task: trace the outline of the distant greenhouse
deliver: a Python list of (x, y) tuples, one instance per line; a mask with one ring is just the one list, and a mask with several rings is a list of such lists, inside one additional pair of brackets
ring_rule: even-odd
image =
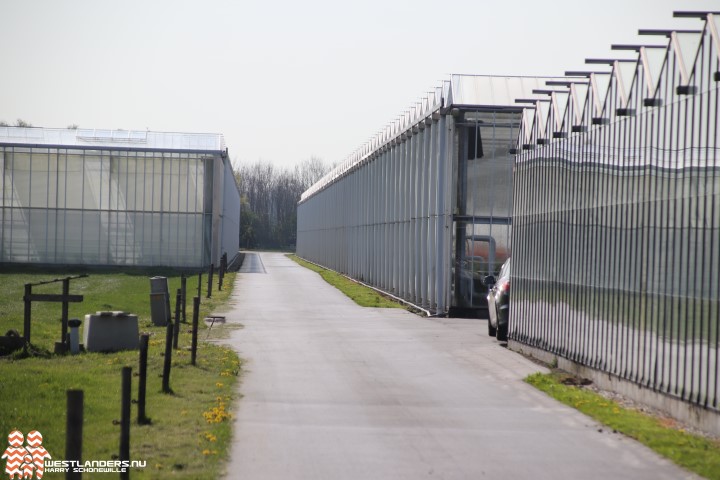
[(303, 194), (298, 207), (298, 255), (353, 277), (434, 313), (481, 315), (487, 308), (486, 289), (482, 282), (484, 276), (495, 272), (510, 254), (513, 153), (526, 106), (515, 101), (530, 96), (554, 78), (469, 75), (452, 75), (450, 79), (387, 126), (371, 140)]
[(0, 127), (0, 225), (0, 263), (71, 264), (102, 265), (202, 267), (218, 262), (225, 251), (231, 258), (239, 250), (239, 194), (222, 136), (217, 134), (168, 133), (143, 131)]

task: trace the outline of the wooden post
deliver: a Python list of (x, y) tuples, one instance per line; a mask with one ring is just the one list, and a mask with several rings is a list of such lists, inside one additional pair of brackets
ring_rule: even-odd
[(202, 270), (198, 275), (198, 279), (197, 296), (200, 297), (202, 296)]
[(67, 299), (69, 295), (70, 279), (69, 277), (62, 280), (62, 294), (64, 298), (62, 302), (61, 317), (61, 321), (62, 323), (61, 330), (60, 348), (64, 354), (69, 348), (67, 337), (68, 331), (68, 319), (69, 303)]
[(162, 391), (165, 393), (172, 393), (169, 382), (170, 378), (172, 354), (173, 326), (172, 320), (167, 324), (166, 331), (166, 339), (164, 363), (163, 371), (162, 386)]
[(173, 335), (173, 348), (178, 350), (178, 343), (180, 327), (180, 315), (181, 315), (180, 311), (181, 307), (181, 289), (177, 289), (176, 293), (175, 312), (174, 326)]
[(149, 339), (149, 334), (142, 334), (140, 338), (139, 376), (138, 393), (138, 413), (137, 420), (138, 424), (149, 424), (150, 420), (146, 415), (146, 392), (147, 370), (147, 362)]
[(226, 269), (226, 254), (224, 253), (221, 257), (219, 272), (219, 274), (218, 291), (222, 291), (223, 281), (224, 283), (224, 277)]
[(210, 266), (208, 278), (207, 291), (207, 298), (211, 298), (212, 292), (212, 284), (214, 269), (214, 264), (211, 264)]
[(224, 276), (224, 272), (222, 267), (222, 263), (220, 264), (218, 275), (218, 291), (222, 291), (223, 281)]
[[(130, 461), (130, 425), (131, 403), (131, 382), (132, 368), (128, 366), (122, 368), (121, 414), (120, 429), (120, 446), (119, 461)], [(120, 472), (120, 479), (129, 479), (129, 468)]]
[(196, 366), (197, 343), (199, 316), (200, 297), (193, 297), (193, 307), (192, 330), (191, 355), (191, 364)]
[(186, 314), (186, 293), (187, 295), (186, 287), (187, 279), (184, 273), (182, 273), (181, 276), (181, 281), (182, 303), (182, 321), (183, 323), (187, 323)]
[(32, 284), (25, 284), (24, 289), (24, 319), (23, 334), (26, 346), (30, 344), (31, 334), (31, 302), (30, 298), (32, 293)]
[[(82, 390), (66, 390), (67, 403), (66, 410), (66, 441), (65, 460), (81, 463), (82, 459), (82, 440), (83, 424), (84, 396)], [(73, 471), (72, 467), (67, 471), (65, 476), (66, 480), (80, 480), (82, 477), (82, 473)]]

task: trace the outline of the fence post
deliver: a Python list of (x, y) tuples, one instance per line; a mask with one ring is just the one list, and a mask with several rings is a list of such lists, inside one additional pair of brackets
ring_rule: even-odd
[[(67, 403), (66, 412), (66, 441), (65, 460), (70, 461), (81, 462), (82, 452), (82, 437), (83, 425), (84, 395), (82, 390), (66, 390)], [(81, 472), (75, 472), (71, 466), (65, 474), (66, 480), (79, 480), (83, 477)]]
[(201, 270), (198, 274), (198, 279), (197, 296), (200, 297), (202, 296), (202, 272)]
[[(67, 337), (68, 331), (68, 327), (69, 303), (67, 299), (62, 302), (61, 319), (62, 324), (61, 329), (61, 333), (60, 348), (63, 354), (69, 350), (69, 343)], [(65, 298), (69, 295), (70, 278), (66, 278), (62, 280), (62, 294)]]
[[(120, 452), (119, 461), (130, 461), (130, 425), (131, 403), (131, 380), (132, 368), (128, 366), (122, 368), (121, 414), (120, 429)], [(120, 472), (120, 479), (129, 479), (129, 467)]]
[(149, 424), (150, 420), (146, 415), (146, 391), (147, 369), (147, 362), (149, 339), (149, 334), (142, 334), (140, 338), (139, 378), (138, 391), (138, 413), (137, 420), (138, 424)]
[(163, 371), (162, 388), (163, 393), (172, 393), (169, 383), (170, 378), (172, 354), (173, 326), (172, 320), (167, 324), (166, 331), (166, 339), (164, 363)]
[(219, 270), (219, 274), (218, 291), (222, 291), (223, 281), (224, 283), (224, 277), (226, 270), (227, 265), (226, 264), (226, 253), (224, 253), (221, 257)]
[(177, 289), (176, 293), (175, 312), (174, 326), (173, 339), (173, 348), (178, 350), (178, 343), (180, 327), (180, 318), (181, 298), (182, 294), (181, 293), (181, 289)]
[(31, 335), (31, 302), (30, 297), (32, 293), (32, 284), (25, 284), (24, 289), (24, 317), (23, 334), (26, 346), (30, 343)]
[(182, 321), (183, 323), (187, 323), (186, 314), (186, 284), (187, 279), (184, 273), (182, 273), (181, 276), (181, 281), (182, 303)]
[(193, 297), (193, 307), (192, 330), (191, 355), (191, 365), (196, 365), (197, 341), (198, 331), (199, 315), (200, 297)]
[(212, 284), (214, 269), (214, 264), (211, 264), (210, 267), (208, 276), (207, 293), (207, 298), (211, 298), (212, 292)]

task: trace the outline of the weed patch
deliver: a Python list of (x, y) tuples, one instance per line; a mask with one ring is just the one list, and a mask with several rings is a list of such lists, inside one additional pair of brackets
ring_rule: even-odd
[(402, 304), (383, 295), (372, 289), (351, 280), (336, 272), (318, 266), (304, 260), (294, 255), (287, 255), (287, 257), (304, 267), (316, 272), (328, 283), (336, 288), (351, 299), (357, 304), (364, 307), (387, 308), (405, 308)]

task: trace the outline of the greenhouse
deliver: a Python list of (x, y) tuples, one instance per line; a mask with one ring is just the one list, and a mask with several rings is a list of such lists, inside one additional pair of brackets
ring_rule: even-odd
[(510, 320), (510, 336), (527, 352), (532, 347), (639, 384), (654, 392), (675, 396), (709, 409), (720, 410), (720, 267), (720, 161), (719, 150), (720, 15), (706, 12), (676, 12), (675, 16), (698, 19), (697, 30), (640, 30), (649, 40), (640, 44), (612, 46), (617, 55), (586, 62), (604, 67), (566, 73), (570, 76), (537, 97), (531, 120), (521, 127), (515, 168), (513, 252), (513, 308)]
[(649, 42), (613, 45), (611, 57), (586, 59), (591, 69), (567, 71), (562, 78), (455, 76), (389, 126), (303, 195), (298, 208), (298, 253), (315, 262), (344, 273), (437, 315), (481, 316), (486, 291), (480, 280), (512, 252), (509, 346), (582, 373), (611, 389), (623, 384), (623, 391), (662, 408), (678, 399), (697, 405), (687, 420), (704, 418), (704, 412), (720, 410), (720, 219), (719, 98), (720, 72), (720, 14), (716, 12), (676, 12), (675, 17), (698, 18), (697, 30), (639, 30)]
[(144, 131), (0, 127), (0, 210), (2, 229), (0, 237), (0, 263), (10, 263), (201, 267), (218, 262), (224, 252), (231, 258), (238, 252), (240, 205), (239, 194), (222, 136), (217, 134), (168, 133)]
[(453, 75), (448, 80), (386, 127), (370, 141), (303, 194), (298, 209), (298, 255), (346, 274), (431, 312), (478, 316), (487, 308), (483, 277), (496, 271), (510, 253), (513, 151), (523, 117), (524, 104), (515, 102), (544, 87), (551, 78)]

